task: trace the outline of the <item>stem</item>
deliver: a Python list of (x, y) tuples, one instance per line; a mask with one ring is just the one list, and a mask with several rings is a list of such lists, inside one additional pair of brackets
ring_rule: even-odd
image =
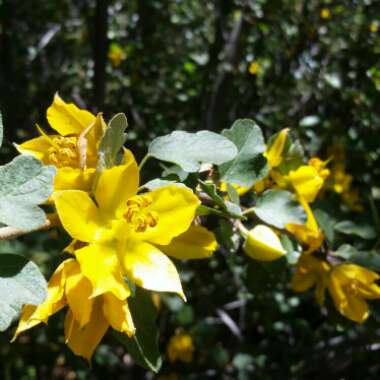
[(241, 222), (238, 222), (237, 221), (236, 226), (238, 230), (242, 236), (242, 237), (246, 238), (249, 233), (248, 229), (246, 228), (245, 227)]
[(8, 226), (0, 228), (0, 241), (2, 240), (6, 240), (13, 239), (31, 232), (50, 229), (51, 228), (59, 225), (60, 224), (59, 220), (58, 215), (54, 213), (55, 214), (47, 214), (46, 216), (46, 220), (44, 224), (35, 230), (26, 232), (17, 228)]
[(253, 207), (251, 208), (249, 208), (244, 211), (243, 210), (243, 214), (244, 216), (252, 213), (255, 213), (255, 208)]
[(146, 163), (151, 157), (149, 154), (149, 153), (145, 155), (141, 161), (139, 165), (139, 170), (141, 171), (143, 167)]

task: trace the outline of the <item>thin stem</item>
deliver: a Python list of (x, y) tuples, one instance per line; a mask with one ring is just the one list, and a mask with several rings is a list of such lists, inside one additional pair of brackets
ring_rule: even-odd
[(13, 239), (19, 237), (28, 233), (42, 230), (46, 230), (59, 225), (60, 224), (59, 220), (58, 215), (54, 213), (55, 214), (47, 214), (46, 216), (46, 220), (44, 224), (35, 230), (27, 232), (24, 231), (17, 228), (8, 226), (0, 228), (0, 241), (3, 240), (8, 240)]
[(253, 208), (249, 208), (243, 211), (243, 214), (244, 216), (250, 214), (255, 213), (255, 207), (251, 207)]
[(141, 161), (139, 165), (139, 170), (141, 171), (143, 167), (146, 163), (151, 157), (149, 154), (146, 154)]

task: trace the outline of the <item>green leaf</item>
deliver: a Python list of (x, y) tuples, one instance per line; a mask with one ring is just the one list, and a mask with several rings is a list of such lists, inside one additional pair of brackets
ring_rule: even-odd
[(329, 243), (333, 243), (334, 241), (334, 237), (335, 233), (334, 229), (336, 224), (336, 219), (324, 211), (320, 209), (318, 209), (314, 211), (314, 215), (319, 225), (327, 239)]
[(376, 232), (374, 228), (370, 225), (366, 224), (356, 224), (353, 222), (349, 220), (345, 220), (345, 221), (338, 222), (335, 226), (335, 230), (341, 233), (348, 235), (355, 235), (364, 239), (366, 239), (370, 240), (376, 238)]
[(45, 223), (45, 215), (42, 209), (38, 205), (46, 201), (53, 191), (53, 181), (56, 169), (52, 166), (43, 166), (41, 162), (34, 157), (25, 155), (17, 157), (9, 163), (0, 168), (0, 223), (18, 228), (24, 231), (30, 231), (36, 229)]
[(174, 131), (171, 134), (159, 137), (153, 140), (149, 146), (148, 150), (148, 154), (160, 160), (174, 163), (181, 167), (185, 172), (197, 172), (200, 168), (201, 163), (215, 164), (219, 165), (225, 162), (232, 160), (237, 154), (237, 149), (235, 145), (225, 137), (210, 131), (202, 131), (195, 133), (190, 133), (182, 131)]
[(152, 191), (161, 187), (171, 185), (175, 185), (181, 187), (185, 187), (185, 185), (181, 183), (173, 181), (158, 179), (159, 178), (155, 179), (154, 179), (146, 183), (141, 187), (144, 188), (145, 188), (151, 191)]
[(298, 202), (294, 200), (294, 196), (289, 192), (287, 191), (271, 189), (264, 192), (257, 200), (256, 206), (253, 209), (255, 213), (260, 219), (266, 223), (282, 229), (285, 228), (285, 224), (305, 224), (306, 220), (306, 215), (304, 209)]
[(44, 278), (35, 264), (22, 256), (13, 254), (0, 254), (0, 331), (6, 330), (15, 318), (17, 318), (23, 305), (28, 304), (37, 305), (43, 302), (47, 294), (47, 285)]
[(217, 205), (226, 213), (233, 217), (238, 219), (242, 218), (242, 211), (239, 205), (236, 204), (228, 201), (225, 201), (222, 196), (220, 196), (217, 192), (215, 184), (210, 182), (204, 182), (200, 180), (199, 181), (200, 185), (202, 189), (215, 203)]
[(162, 362), (158, 346), (158, 339), (159, 335), (156, 323), (156, 309), (151, 299), (150, 293), (138, 287), (137, 286), (135, 296), (128, 299), (129, 306), (136, 329), (136, 333), (134, 337), (130, 338), (125, 334), (115, 331), (113, 332), (116, 337), (126, 348), (135, 361), (137, 363), (143, 367), (156, 373), (158, 372), (161, 366)]
[(0, 147), (2, 146), (3, 138), (3, 127), (2, 114), (0, 111)]
[(253, 185), (259, 180), (263, 178), (267, 175), (269, 170), (266, 158), (262, 155), (265, 151), (266, 147), (261, 130), (254, 121), (247, 119), (242, 119), (236, 121), (230, 129), (222, 131), (222, 135), (226, 137), (234, 143), (238, 147), (238, 152), (236, 156), (233, 160), (221, 165), (219, 169), (222, 180), (229, 183), (248, 187)]
[(281, 243), (287, 253), (285, 257), (287, 261), (290, 265), (295, 265), (298, 261), (301, 254), (300, 249), (300, 247), (296, 240), (292, 237), (285, 234), (281, 234), (280, 237)]
[(359, 251), (354, 247), (348, 244), (344, 244), (338, 248), (338, 250), (332, 253), (333, 255), (344, 259), (348, 261), (375, 271), (380, 271), (380, 254), (375, 251)]
[(121, 163), (122, 157), (120, 151), (126, 141), (127, 136), (125, 131), (128, 126), (127, 118), (124, 113), (119, 113), (114, 116), (109, 123), (109, 127), (107, 128), (99, 146), (99, 150), (98, 171), (102, 171), (106, 168), (110, 168)]

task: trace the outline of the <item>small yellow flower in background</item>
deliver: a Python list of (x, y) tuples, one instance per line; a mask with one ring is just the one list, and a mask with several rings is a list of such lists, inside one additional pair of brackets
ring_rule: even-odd
[(253, 229), (248, 232), (246, 238), (243, 248), (246, 254), (252, 258), (261, 261), (272, 261), (280, 258), (286, 254), (286, 252), (282, 245), (280, 240), (274, 230), (267, 226), (263, 225), (256, 225)]
[(68, 259), (60, 265), (50, 279), (48, 286), (48, 295), (45, 301), (40, 306), (25, 305), (13, 340), (21, 333), (41, 323), (46, 323), (51, 316), (68, 305), (68, 310), (66, 314), (64, 331), (66, 343), (75, 354), (83, 357), (90, 361), (93, 353), (110, 326), (116, 330), (125, 333), (129, 336), (133, 335), (135, 330), (127, 301), (129, 294), (126, 292), (124, 297), (120, 298), (109, 292), (94, 298), (90, 281), (84, 277), (76, 260)]
[(380, 23), (378, 21), (375, 21), (371, 22), (371, 23), (369, 27), (370, 32), (373, 33), (377, 33), (379, 29)]
[(168, 358), (172, 363), (178, 360), (186, 363), (190, 363), (193, 359), (193, 354), (195, 349), (191, 335), (184, 333), (178, 333), (171, 337), (168, 344), (167, 349)]
[(328, 276), (330, 269), (330, 265), (325, 261), (319, 259), (311, 255), (302, 254), (297, 264), (297, 268), (292, 278), (291, 284), (294, 291), (299, 292), (304, 292), (313, 287), (315, 287), (315, 296), (319, 304), (323, 305), (325, 296), (325, 291), (327, 286)]
[(253, 75), (257, 75), (260, 72), (261, 68), (260, 64), (256, 61), (252, 61), (249, 66), (249, 70), (248, 68), (249, 73)]
[(125, 52), (118, 43), (111, 43), (109, 48), (108, 57), (108, 58), (111, 62), (114, 68), (115, 67), (119, 67), (122, 61), (125, 60), (126, 56)]
[(327, 8), (322, 8), (320, 12), (320, 17), (323, 19), (330, 19), (331, 17), (331, 11)]
[(324, 240), (324, 235), (320, 229), (312, 211), (309, 205), (304, 199), (300, 198), (299, 200), (306, 212), (307, 220), (305, 225), (291, 224), (286, 224), (286, 230), (293, 234), (300, 242), (308, 246), (308, 250), (304, 253), (309, 253), (313, 252), (319, 248), (322, 244)]
[[(240, 196), (245, 194), (252, 189), (250, 188), (252, 187), (248, 187), (237, 185), (237, 184), (233, 184), (232, 186), (237, 192)], [(227, 183), (226, 183), (222, 181), (219, 186), (219, 190), (223, 192), (227, 192)]]
[(345, 317), (355, 322), (362, 323), (369, 317), (369, 308), (366, 300), (380, 299), (380, 288), (376, 283), (380, 276), (376, 273), (354, 264), (341, 264), (334, 267), (330, 274), (328, 282), (328, 289), (337, 310)]
[(177, 293), (185, 299), (177, 270), (165, 253), (176, 258), (197, 258), (210, 256), (216, 248), (215, 235), (202, 228), (190, 227), (200, 202), (190, 189), (173, 185), (162, 187), (148, 193), (137, 194), (139, 183), (139, 171), (136, 161), (130, 152), (126, 150), (124, 164), (105, 170), (100, 174), (94, 194), (95, 202), (85, 191), (73, 190), (56, 192), (54, 198), (57, 211), (63, 226), (72, 238), (88, 244), (74, 252), (80, 265), (83, 275), (89, 279), (93, 288), (92, 297), (109, 292), (122, 299), (130, 292), (123, 278), (126, 276), (137, 285), (149, 290)]
[(53, 165), (57, 168), (57, 172), (54, 182), (54, 190), (76, 189), (87, 190), (91, 188), (93, 178), (95, 174), (98, 155), (98, 150), (99, 144), (107, 127), (101, 115), (96, 116), (85, 110), (81, 110), (73, 104), (67, 104), (56, 94), (53, 102), (47, 111), (47, 118), (50, 125), (58, 134), (50, 135), (46, 134), (39, 128), (41, 136), (30, 140), (22, 144), (15, 146), (20, 153), (32, 155), (47, 165)]

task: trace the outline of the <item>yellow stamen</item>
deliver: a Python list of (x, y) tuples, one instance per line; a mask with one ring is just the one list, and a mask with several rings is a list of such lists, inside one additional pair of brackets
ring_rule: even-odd
[(158, 214), (154, 211), (144, 210), (152, 203), (152, 199), (147, 195), (136, 195), (128, 200), (127, 203), (128, 208), (124, 215), (124, 218), (135, 227), (135, 232), (144, 232), (149, 227), (155, 227), (158, 222)]

